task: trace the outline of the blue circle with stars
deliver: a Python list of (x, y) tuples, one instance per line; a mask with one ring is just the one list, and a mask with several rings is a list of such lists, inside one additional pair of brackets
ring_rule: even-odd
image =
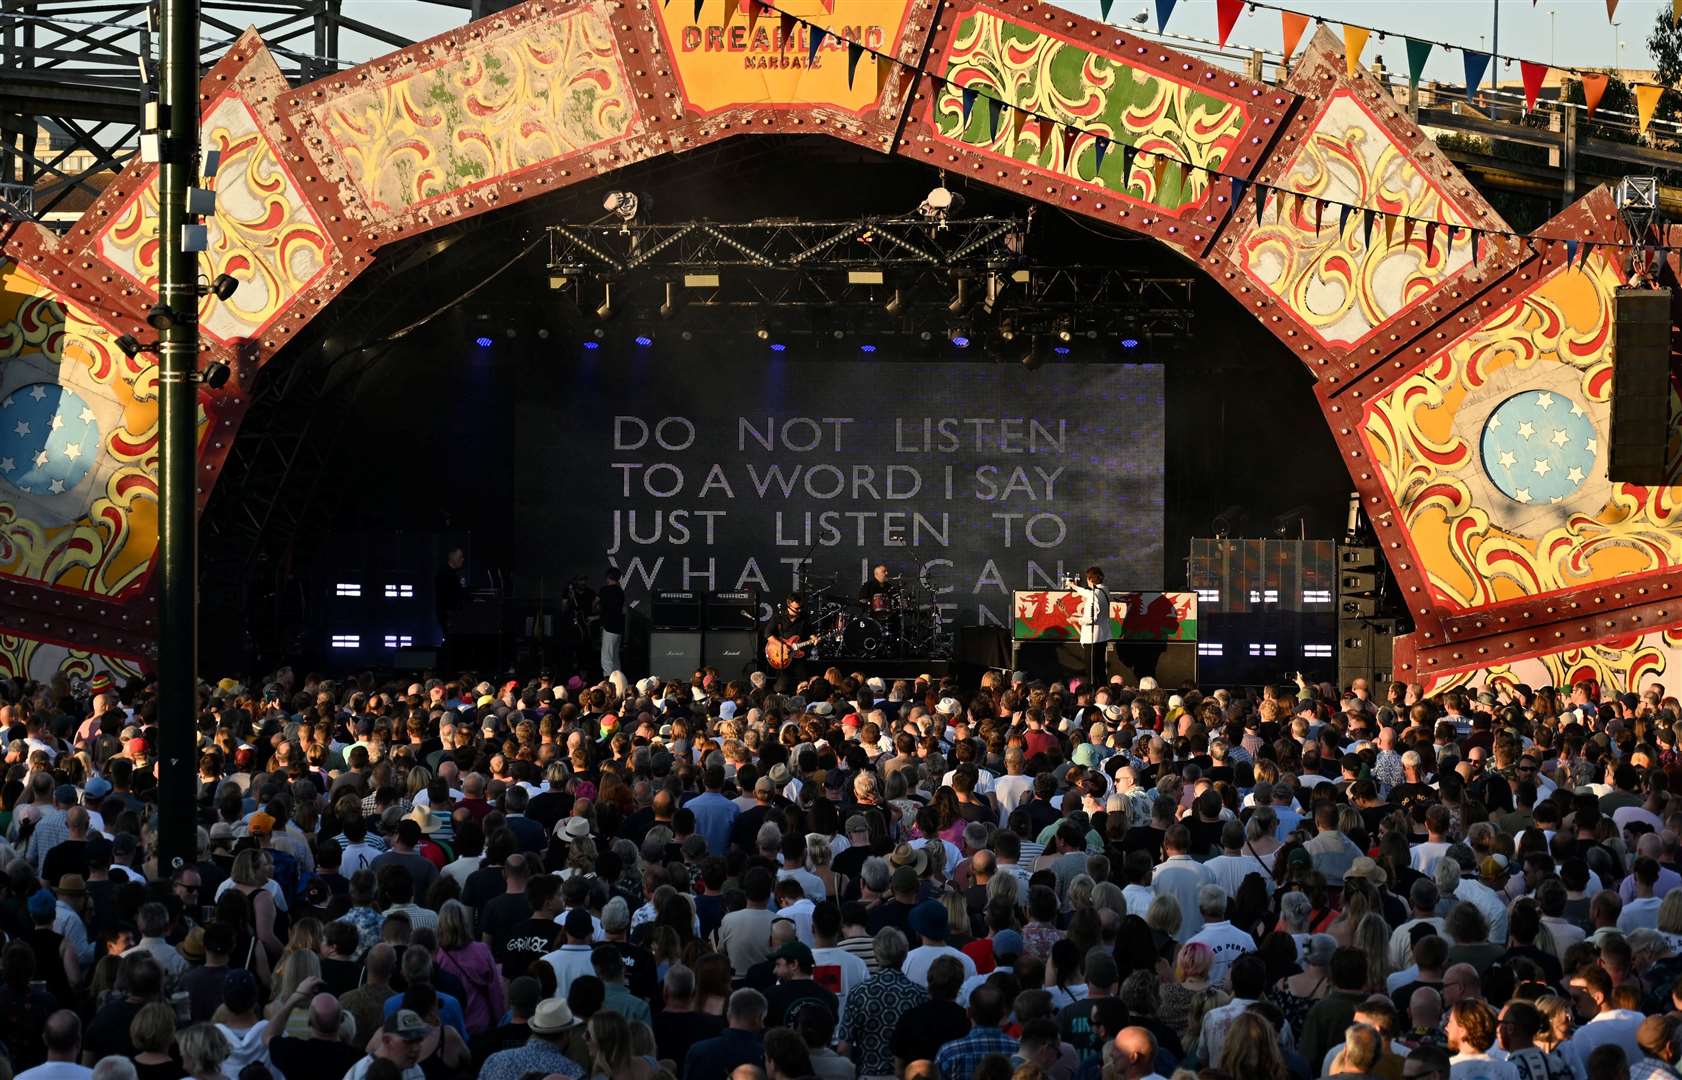
[(1524, 505), (1544, 505), (1562, 502), (1580, 489), (1594, 471), (1598, 450), (1598, 434), (1583, 405), (1567, 394), (1544, 390), (1526, 390), (1504, 400), (1491, 412), (1485, 424), (1481, 441), (1483, 468), (1496, 487), (1509, 498)]
[(72, 391), (52, 382), (22, 385), (0, 401), (0, 478), (25, 494), (54, 495), (68, 492), (86, 477), (100, 452), (100, 433), (95, 414), (84, 399)]

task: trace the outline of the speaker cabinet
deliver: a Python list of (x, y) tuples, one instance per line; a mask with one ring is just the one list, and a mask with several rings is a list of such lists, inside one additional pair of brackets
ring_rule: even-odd
[(649, 665), (651, 674), (661, 678), (687, 681), (702, 664), (702, 636), (700, 632), (694, 631), (655, 629), (650, 636), (650, 650)]
[(704, 666), (716, 669), (726, 679), (737, 678), (754, 667), (758, 660), (758, 632), (750, 630), (714, 630), (706, 633), (703, 654)]
[(1669, 289), (1618, 289), (1615, 297), (1608, 475), (1611, 481), (1656, 486), (1665, 485), (1669, 431), (1671, 320), (1671, 294)]

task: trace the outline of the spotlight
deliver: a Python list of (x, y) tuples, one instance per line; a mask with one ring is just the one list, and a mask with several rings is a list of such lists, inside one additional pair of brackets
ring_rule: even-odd
[(538, 338), (541, 340), (548, 340), (550, 336), (550, 331), (546, 328), (539, 328), (536, 333)]
[(926, 219), (944, 223), (948, 216), (957, 214), (963, 205), (963, 197), (950, 191), (943, 186), (938, 186), (931, 190), (918, 208), (918, 212)]
[(667, 282), (665, 286), (665, 297), (663, 302), (659, 308), (658, 313), (661, 318), (670, 318), (674, 313), (675, 309), (673, 301), (673, 283)]
[(877, 350), (877, 345), (867, 343), (859, 345), (859, 352), (866, 354), (874, 354)]
[(755, 331), (756, 338), (762, 341), (768, 341), (771, 335), (769, 324), (760, 321), (756, 326)]
[(774, 342), (769, 345), (770, 352), (776, 353), (783, 353), (787, 347), (785, 344), (778, 342)]
[(600, 342), (592, 339), (582, 342), (582, 346), (585, 350), (594, 351), (600, 348)]
[(832, 331), (832, 336), (834, 340), (839, 341), (843, 340), (845, 336), (845, 331), (838, 328)]
[(691, 342), (694, 338), (694, 334), (692, 330), (688, 329), (683, 329), (680, 333), (681, 340), (685, 342)]
[(1006, 342), (1013, 341), (1016, 335), (1016, 332), (1013, 320), (1006, 318), (1000, 323), (998, 332), (1001, 339)]
[(890, 316), (896, 316), (900, 314), (903, 309), (903, 303), (900, 291), (896, 289), (889, 300), (884, 305), (884, 309)]
[(1125, 350), (1132, 350), (1137, 348), (1140, 343), (1138, 339), (1130, 337), (1125, 337), (1120, 340), (1119, 345)]
[(948, 303), (948, 311), (953, 314), (961, 313), (968, 305), (967, 292), (967, 279), (959, 278), (956, 283), (957, 289), (954, 299)]
[(634, 339), (635, 344), (641, 348), (647, 348), (652, 346), (653, 342), (653, 338), (645, 334), (639, 334)]
[(606, 333), (604, 329), (600, 327), (592, 328), (591, 334), (594, 339), (599, 342), (605, 339)]
[(115, 339), (115, 344), (128, 358), (132, 359), (142, 351), (142, 346), (138, 339), (131, 334), (122, 334)]
[(1056, 337), (1061, 342), (1066, 343), (1072, 340), (1072, 327), (1070, 322), (1066, 317), (1058, 321), (1056, 328)]
[(961, 327), (953, 327), (948, 330), (948, 339), (953, 346), (960, 349), (967, 348), (970, 343), (970, 339), (966, 330)]
[(487, 336), (481, 335), (475, 339), (475, 344), (480, 348), (490, 348), (493, 344), (493, 339)]
[(199, 374), (201, 383), (213, 390), (219, 389), (227, 383), (231, 375), (231, 370), (226, 363), (219, 361), (208, 362)]
[(596, 307), (595, 313), (598, 318), (604, 321), (612, 317), (614, 311), (611, 293), (611, 283), (604, 283), (603, 287), (604, 293), (604, 298), (601, 304)]
[(161, 331), (169, 330), (175, 326), (176, 320), (173, 311), (165, 304), (159, 302), (152, 305), (148, 311), (146, 318), (148, 323), (155, 329)]
[(1042, 364), (1044, 358), (1037, 340), (1031, 340), (1020, 356), (1020, 363), (1026, 368), (1030, 370), (1038, 369)]
[(239, 280), (225, 273), (217, 276), (211, 284), (210, 291), (218, 300), (225, 301), (229, 299), (239, 287)]

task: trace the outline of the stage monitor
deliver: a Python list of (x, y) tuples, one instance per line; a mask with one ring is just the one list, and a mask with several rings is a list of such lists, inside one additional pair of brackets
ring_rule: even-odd
[(747, 333), (728, 349), (660, 337), (650, 349), (630, 348), (628, 326), (625, 346), (585, 350), (563, 344), (522, 368), (516, 416), (515, 536), (517, 575), (532, 584), (620, 567), (630, 600), (646, 613), (649, 592), (759, 591), (768, 609), (798, 584), (811, 593), (834, 581), (825, 599), (849, 606), (877, 562), (955, 625), (1011, 626), (1013, 591), (1057, 588), (1064, 576), (1095, 564), (1128, 589), (1161, 589), (1163, 581), (1164, 378), (1158, 365), (1048, 363), (1034, 371), (1017, 364), (919, 359), (916, 344), (883, 342), (861, 359), (802, 359), (798, 340), (776, 353)]

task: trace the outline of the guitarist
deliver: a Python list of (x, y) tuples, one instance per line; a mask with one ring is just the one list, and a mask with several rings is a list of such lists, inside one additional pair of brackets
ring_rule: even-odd
[(787, 597), (783, 606), (772, 616), (766, 631), (766, 656), (770, 659), (775, 642), (787, 646), (796, 659), (802, 654), (802, 650), (811, 644), (816, 636), (812, 628), (810, 616), (804, 611), (804, 596), (799, 593), (792, 593)]

